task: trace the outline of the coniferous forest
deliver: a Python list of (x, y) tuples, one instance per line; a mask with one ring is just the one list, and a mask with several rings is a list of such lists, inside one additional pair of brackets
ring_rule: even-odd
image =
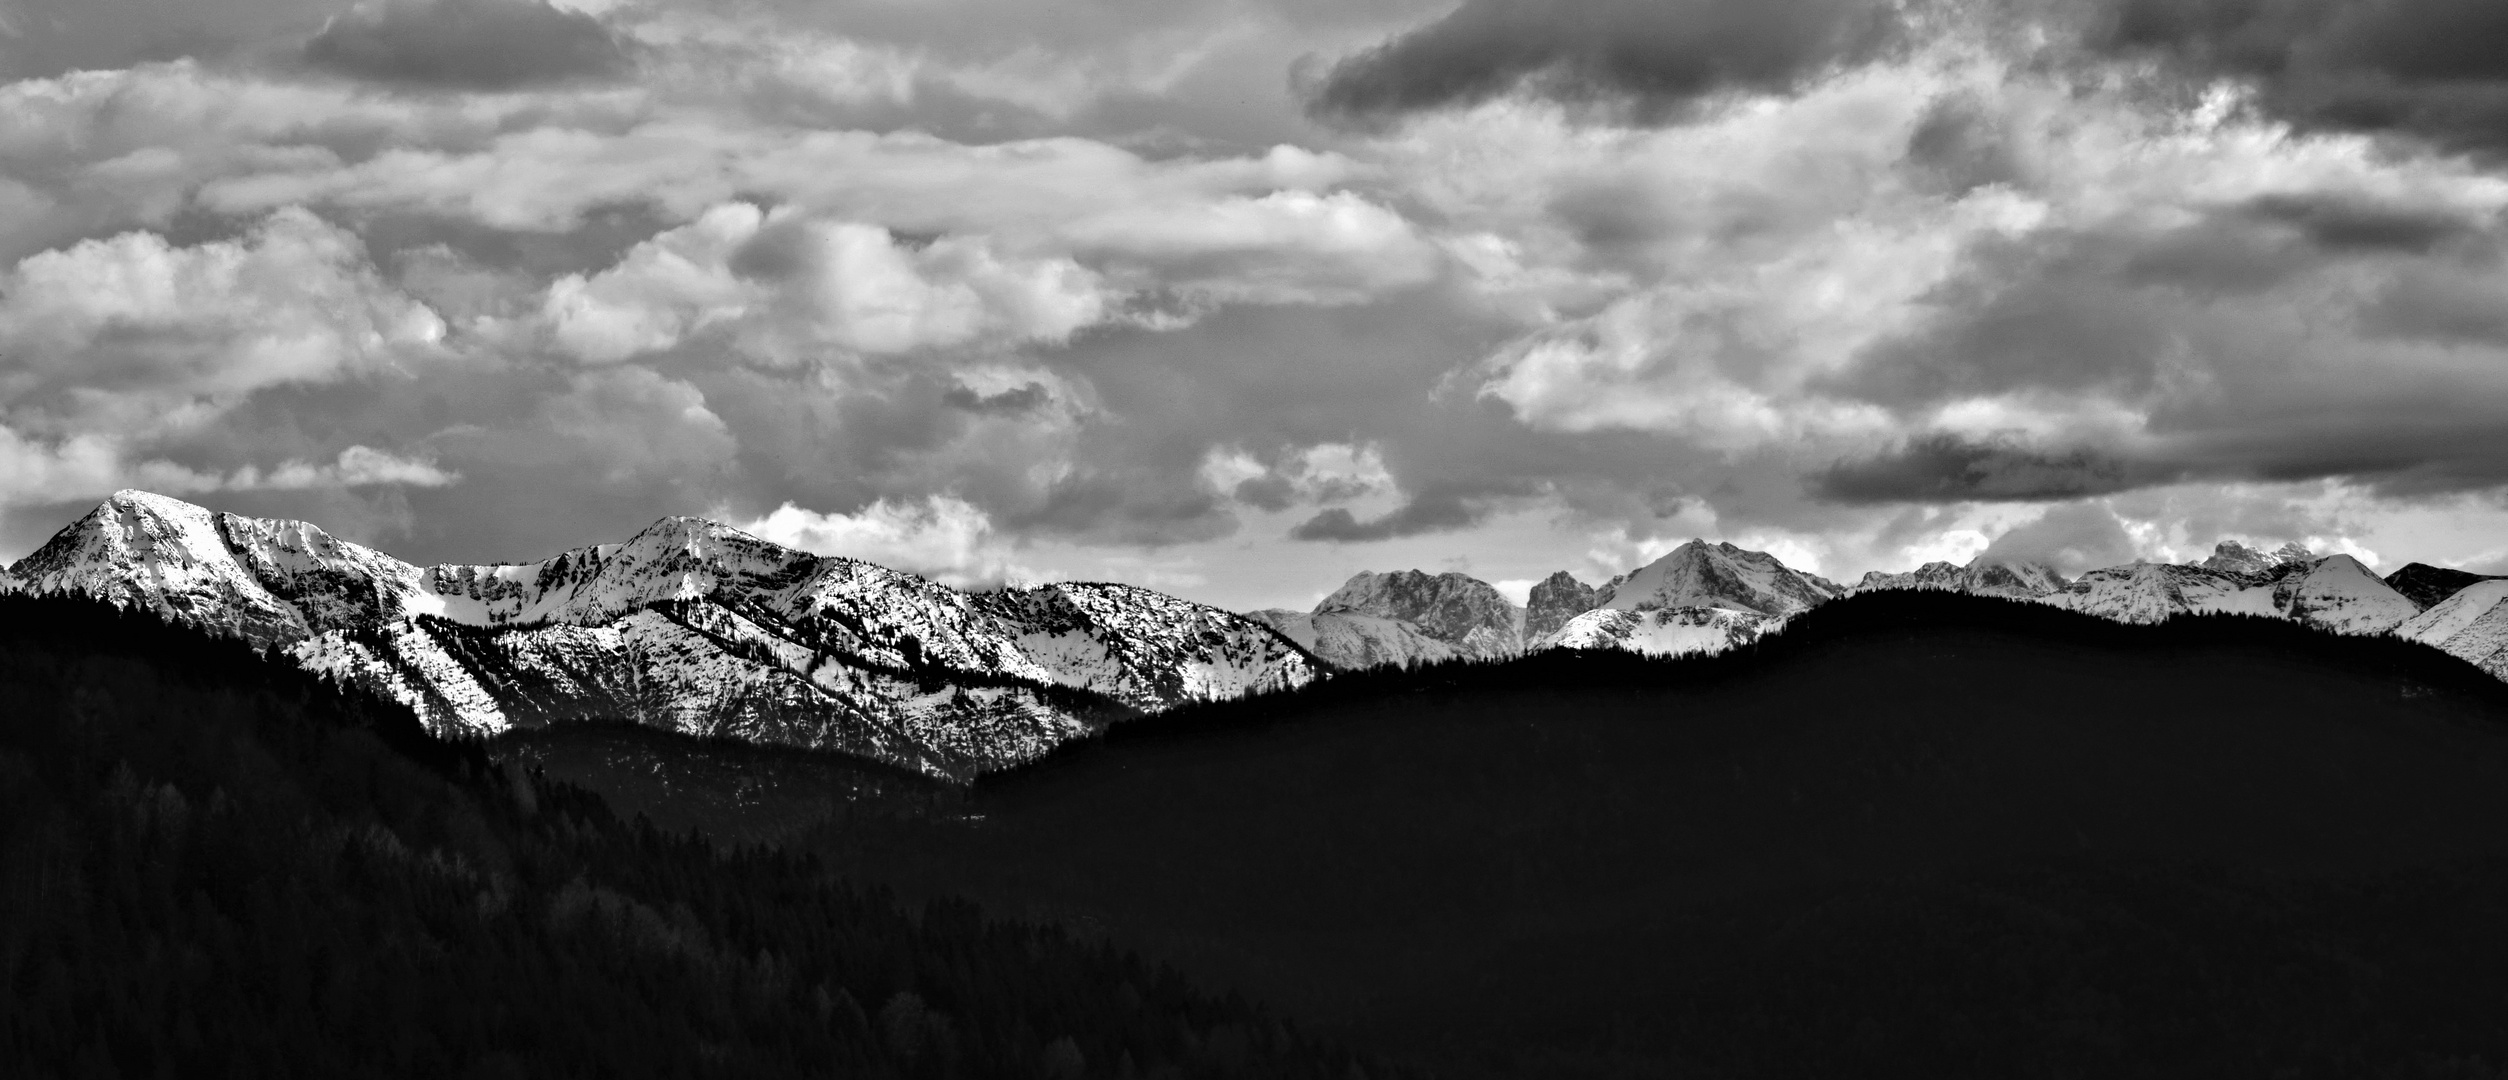
[(435, 740), (407, 712), (227, 643), (85, 602), (0, 597), (0, 1073), (12, 1076), (1663, 1077), (2373, 1077), (2490, 1080), (2508, 1063), (2508, 686), (2429, 648), (2226, 616), (2137, 628), (2000, 600), (1908, 593), (1840, 600), (1735, 653), (1673, 662), (1598, 652), (1351, 674), (1299, 691), (1139, 719), (1028, 768), (961, 789), (834, 758), (610, 728), (552, 728), (478, 745)]
[(1270, 1012), (1108, 947), (943, 900), (907, 908), (803, 855), (725, 846), (614, 817), (596, 795), (493, 764), (480, 747), (434, 740), (405, 709), (334, 686), (230, 643), (88, 602), (0, 596), (0, 1074), (16, 1077), (973, 1077), (1388, 1076), (1401, 1072), (1316, 1043)]

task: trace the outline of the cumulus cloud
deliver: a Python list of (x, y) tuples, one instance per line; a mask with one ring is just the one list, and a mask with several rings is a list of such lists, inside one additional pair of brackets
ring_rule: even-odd
[(138, 432), (203, 421), (260, 389), (374, 374), (407, 358), (422, 357), (442, 338), (445, 325), (432, 311), (381, 281), (354, 235), (299, 209), (270, 215), (246, 236), (184, 247), (149, 232), (126, 233), (28, 257), (0, 276), (0, 352), (11, 359), (0, 373), (0, 415), (24, 433), (63, 436), (84, 431)]
[(696, 221), (635, 246), (618, 264), (595, 275), (568, 275), (551, 284), (542, 311), (560, 345), (589, 362), (614, 362), (636, 354), (668, 349), (709, 326), (723, 325), (764, 356), (784, 356), (829, 346), (870, 354), (893, 354), (1012, 341), (1057, 341), (1105, 316), (1108, 302), (1094, 274), (1067, 259), (1004, 260), (980, 240), (952, 236), (909, 247), (880, 227), (767, 212), (749, 203), (733, 203), (711, 209)]
[(617, 76), (631, 64), (620, 38), (594, 17), (540, 0), (368, 0), (330, 19), (304, 44), (303, 57), (316, 66), (364, 79), (417, 86), (480, 90), (509, 90), (532, 84)]
[(855, 513), (819, 513), (787, 503), (741, 527), (765, 540), (821, 555), (854, 558), (914, 573), (960, 588), (1002, 584), (1006, 580), (1034, 580), (1036, 575), (1011, 564), (1007, 546), (984, 511), (954, 496), (934, 495), (918, 500), (881, 499)]
[[(423, 558), (519, 557), (616, 536), (664, 513), (846, 507), (845, 520), (944, 521), (927, 492), (964, 500), (1000, 549), (1241, 596), (1293, 597), (1357, 569), (1312, 540), (1428, 565), (1466, 552), (1491, 576), (1535, 580), (1593, 544), (1597, 572), (1695, 535), (1772, 545), (1840, 573), (1981, 548), (2050, 508), (2101, 507), (2151, 556), (2228, 536), (2343, 539), (2409, 558), (2472, 557), (2499, 546), (2430, 506), (2492, 506), (2508, 477), (2508, 180), (2498, 161), (2483, 7), (2432, 0), (2069, 0), (2021, 5), (1780, 0), (1179, 3), (1139, 9), (1057, 0), (978, 14), (968, 2), (684, 5), (469, 0), (309, 6), (289, 0), (34, 2), (0, 53), (1, 469), (25, 496), (150, 481), (290, 514), (372, 500)], [(18, 63), (43, 34), (82, 72)], [(2345, 491), (2340, 516), (2309, 509), (2324, 483)], [(2406, 520), (2444, 546), (2395, 543)]]

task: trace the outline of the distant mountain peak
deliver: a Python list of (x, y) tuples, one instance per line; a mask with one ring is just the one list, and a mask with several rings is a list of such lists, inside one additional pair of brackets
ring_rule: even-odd
[(2282, 567), (2315, 560), (2317, 556), (2305, 546), (2294, 541), (2268, 552), (2249, 547), (2234, 540), (2222, 540), (2216, 546), (2213, 553), (2199, 565), (2207, 569), (2234, 573), (2255, 574), (2269, 573)]

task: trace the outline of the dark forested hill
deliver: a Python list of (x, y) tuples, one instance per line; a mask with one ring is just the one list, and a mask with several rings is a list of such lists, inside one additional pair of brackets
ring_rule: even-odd
[(1298, 693), (1154, 717), (977, 789), (956, 819), (855, 821), (816, 836), (818, 849), (909, 892), (968, 893), (1002, 910), (1096, 926), (1201, 975), (1227, 981), (1350, 1040), (1461, 1076), (2499, 1076), (2508, 1060), (2508, 688), (2431, 649), (2386, 639), (2343, 639), (2273, 620), (2209, 616), (2138, 628), (2023, 604), (1946, 594), (1886, 593), (1824, 605), (1758, 646), (1704, 661), (1557, 652), (1509, 662), (1347, 676)]
[(405, 709), (340, 690), (245, 648), (85, 602), (0, 596), (0, 1077), (971, 1077), (1382, 1076), (1398, 1072), (1314, 1044), (1262, 1009), (1201, 992), (1171, 972), (1060, 931), (990, 920), (962, 902), (901, 909), (887, 894), (848, 886), (807, 857), (715, 846), (616, 821), (597, 798), (492, 765), (479, 747), (433, 741)]

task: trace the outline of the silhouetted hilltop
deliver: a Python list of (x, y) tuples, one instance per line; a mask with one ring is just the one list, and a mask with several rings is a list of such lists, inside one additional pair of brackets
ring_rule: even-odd
[(1243, 999), (1210, 996), (1171, 971), (1051, 928), (997, 921), (948, 899), (906, 911), (883, 892), (854, 887), (806, 856), (718, 846), (614, 819), (596, 796), (493, 765), (480, 745), (436, 741), (407, 707), (326, 682), (248, 647), (86, 601), (0, 596), (0, 1009), (0, 1077), (1134, 1077), (1399, 1075), (1316, 1043)]
[(1003, 909), (1106, 927), (1115, 939), (1255, 993), (1354, 1041), (1459, 1076), (2364, 1076), (2508, 1065), (2508, 1038), (2489, 1006), (2508, 988), (2508, 687), (2433, 649), (2403, 641), (2337, 636), (2275, 619), (2210, 615), (2136, 627), (2036, 605), (1939, 592), (1853, 596), (1798, 616), (1783, 633), (1725, 655), (1662, 661), (1605, 651), (1344, 675), (1310, 689), (1150, 717), (975, 788), (965, 820), (860, 820), (814, 838), (820, 851), (909, 893), (966, 893)]

